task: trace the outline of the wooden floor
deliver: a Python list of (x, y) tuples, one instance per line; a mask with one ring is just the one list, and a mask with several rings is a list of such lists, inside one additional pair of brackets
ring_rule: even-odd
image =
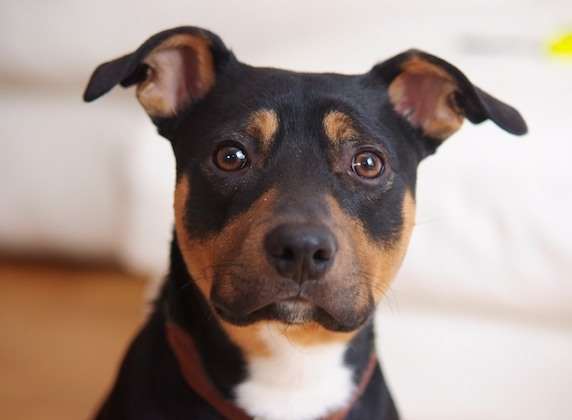
[(144, 281), (109, 269), (71, 268), (63, 265), (29, 264), (0, 261), (0, 418), (14, 420), (65, 420), (88, 419), (110, 385), (120, 358), (144, 316), (143, 293)]

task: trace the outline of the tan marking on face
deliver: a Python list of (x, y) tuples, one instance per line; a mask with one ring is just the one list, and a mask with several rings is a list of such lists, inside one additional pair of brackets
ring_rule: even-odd
[(265, 327), (263, 322), (245, 326), (237, 326), (229, 323), (223, 320), (220, 320), (221, 326), (232, 340), (234, 344), (238, 346), (242, 351), (247, 360), (253, 357), (267, 357), (271, 355), (271, 352), (266, 344), (260, 337), (260, 329)]
[[(249, 210), (230, 222), (222, 231), (203, 240), (195, 240), (190, 237), (185, 226), (184, 219), (189, 193), (189, 182), (187, 176), (182, 176), (176, 185), (174, 205), (175, 211), (175, 228), (177, 241), (188, 271), (209, 304), (213, 285), (214, 265), (226, 262), (228, 254), (236, 255), (239, 250), (236, 245), (244, 238), (248, 236), (249, 241), (243, 243), (240, 249), (241, 255), (249, 261), (256, 261), (262, 252), (258, 247), (262, 246), (265, 229), (259, 227), (251, 231), (252, 222), (260, 219), (274, 203), (275, 191), (270, 190), (253, 203)], [(246, 326), (236, 326), (219, 318), (211, 305), (212, 314), (218, 319), (221, 326), (236, 345), (244, 351), (246, 358), (254, 355), (263, 356), (268, 354), (268, 350), (257, 334), (262, 324), (254, 324)], [(233, 294), (233, 282), (225, 282), (224, 287), (224, 293)]]
[[(178, 182), (175, 191), (175, 228), (177, 241), (187, 267), (192, 267), (191, 275), (208, 302), (212, 287), (212, 270), (207, 269), (215, 263), (216, 255), (223, 255), (234, 246), (233, 238), (240, 237), (246, 234), (245, 228), (249, 222), (269, 209), (274, 204), (275, 191), (270, 191), (255, 202), (251, 208), (240, 217), (233, 221), (221, 232), (215, 236), (206, 240), (196, 241), (191, 239), (185, 227), (184, 216), (189, 194), (189, 182), (187, 177), (183, 175)], [(307, 346), (318, 345), (333, 342), (348, 342), (358, 332), (337, 332), (328, 330), (315, 322), (299, 325), (287, 325), (274, 321), (263, 321), (245, 326), (237, 326), (229, 323), (219, 318), (211, 307), (214, 316), (218, 318), (221, 326), (230, 338), (243, 352), (247, 360), (253, 357), (265, 357), (270, 355), (270, 351), (259, 335), (261, 328), (266, 328), (270, 323), (278, 326), (277, 330), (294, 343), (301, 346)], [(253, 233), (248, 242), (252, 248), (243, 250), (244, 255), (249, 254), (255, 257), (259, 251), (256, 247), (255, 243), (262, 243), (262, 234), (266, 229), (258, 229), (260, 234)], [(232, 285), (224, 285), (230, 289), (225, 292), (232, 294)]]
[[(367, 279), (356, 284), (356, 287), (351, 289), (353, 296), (353, 302), (358, 310), (369, 305), (371, 296), (376, 304), (380, 301), (398, 271), (406, 251), (414, 224), (415, 214), (415, 204), (411, 192), (407, 191), (404, 196), (402, 208), (403, 216), (403, 224), (401, 233), (395, 243), (390, 246), (383, 246), (375, 244), (367, 235), (363, 224), (343, 211), (336, 200), (332, 196), (327, 197), (332, 216), (330, 222), (332, 231), (336, 232), (339, 248), (334, 266), (330, 271), (331, 278), (347, 283), (350, 275), (355, 282), (361, 274), (355, 272), (351, 267), (359, 266), (359, 271), (367, 273)], [(310, 346), (338, 342), (349, 342), (357, 333), (360, 329), (349, 332), (338, 332), (329, 330), (314, 322), (298, 325), (286, 325), (272, 321), (278, 330), (293, 343), (300, 346)], [(334, 283), (329, 287), (337, 287)]]
[(327, 113), (323, 120), (323, 124), (324, 130), (329, 140), (334, 144), (338, 144), (344, 141), (355, 139), (358, 135), (358, 134), (354, 127), (352, 119), (346, 114), (335, 110)]
[(167, 117), (175, 115), (180, 108), (191, 101), (204, 97), (210, 90), (215, 82), (215, 74), (213, 58), (210, 49), (210, 41), (197, 35), (183, 34), (178, 34), (167, 39), (148, 54), (143, 62), (149, 66), (146, 79), (137, 86), (136, 94), (138, 99), (149, 115), (156, 117)]
[[(228, 255), (235, 256), (239, 250), (244, 257), (254, 260), (263, 252), (263, 237), (266, 231), (259, 221), (264, 217), (272, 213), (268, 210), (274, 205), (275, 190), (269, 190), (256, 200), (249, 209), (230, 221), (222, 230), (204, 239), (196, 240), (190, 237), (186, 229), (184, 220), (189, 191), (189, 182), (187, 176), (182, 176), (176, 185), (174, 202), (175, 216), (175, 228), (178, 243), (187, 264), (187, 268), (192, 267), (191, 274), (207, 298), (211, 294), (214, 265), (228, 262)], [(228, 286), (228, 293), (232, 293), (232, 287)], [(249, 237), (249, 241), (243, 241), (245, 237)]]
[[(414, 202), (410, 193), (406, 193), (403, 203), (404, 224), (401, 236), (392, 247), (384, 247), (373, 244), (367, 235), (361, 222), (347, 215), (339, 206), (333, 197), (328, 198), (332, 215), (331, 228), (337, 233), (340, 250), (332, 271), (339, 281), (346, 281), (348, 275), (356, 275), (350, 268), (358, 264), (362, 270), (368, 273), (368, 280), (353, 288), (353, 301), (357, 308), (369, 305), (372, 294), (375, 302), (380, 300), (398, 269), (405, 252), (414, 221)], [(275, 201), (276, 191), (269, 191), (257, 200), (250, 209), (229, 223), (220, 233), (199, 241), (191, 239), (186, 229), (184, 221), (185, 209), (189, 194), (189, 181), (184, 175), (178, 182), (175, 192), (175, 227), (177, 240), (187, 267), (190, 273), (209, 304), (213, 281), (213, 265), (220, 261), (225, 261), (227, 255), (236, 255), (238, 238), (249, 237), (240, 249), (241, 257), (249, 261), (259, 260), (262, 253), (263, 236), (268, 230), (269, 225), (251, 230), (252, 222), (268, 215)], [(328, 330), (314, 322), (298, 325), (287, 325), (274, 321), (262, 321), (246, 326), (236, 326), (219, 318), (220, 325), (230, 338), (243, 352), (247, 360), (253, 357), (264, 357), (270, 354), (269, 348), (260, 337), (260, 330), (271, 324), (276, 325), (278, 330), (293, 343), (302, 346), (310, 346), (336, 342), (349, 342), (357, 332), (337, 332)], [(234, 294), (233, 283), (224, 284), (224, 293)], [(213, 308), (213, 316), (218, 317)]]
[(193, 241), (188, 234), (184, 221), (187, 202), (190, 192), (189, 180), (186, 176), (182, 176), (178, 181), (175, 188), (174, 201), (175, 229), (177, 242), (188, 270), (191, 267), (201, 267), (201, 272), (190, 272), (198, 287), (207, 299), (210, 294), (210, 285), (205, 273), (203, 273), (212, 263), (212, 250), (207, 247), (202, 247), (199, 241)]
[(453, 96), (457, 88), (455, 81), (445, 70), (418, 57), (413, 57), (402, 66), (402, 73), (396, 77), (389, 87), (389, 97), (397, 112), (409, 120), (411, 124), (422, 129), (426, 135), (439, 140), (444, 140), (460, 128), (464, 120), (462, 112), (456, 104)]
[(356, 335), (359, 330), (348, 332), (340, 332), (328, 330), (321, 325), (315, 322), (310, 322), (305, 324), (295, 325), (287, 325), (274, 321), (268, 322), (275, 325), (277, 331), (278, 331), (291, 342), (296, 345), (306, 347), (340, 342), (347, 343)]
[(356, 335), (359, 330), (348, 332), (339, 332), (328, 330), (316, 322), (311, 322), (298, 325), (289, 325), (276, 321), (260, 321), (254, 324), (246, 326), (236, 326), (221, 319), (221, 324), (223, 328), (231, 338), (233, 342), (239, 346), (243, 351), (248, 361), (252, 357), (266, 357), (271, 356), (271, 352), (267, 345), (260, 336), (261, 329), (274, 327), (274, 330), (288, 339), (288, 341), (297, 346), (304, 347), (334, 343), (347, 343)]
[[(415, 225), (415, 220), (416, 208), (415, 201), (411, 192), (407, 190), (404, 195), (402, 209), (403, 224), (400, 236), (390, 247), (383, 249), (382, 254), (376, 262), (374, 272), (379, 273), (373, 285), (374, 298), (377, 303), (386, 292), (391, 282), (394, 278), (400, 268), (408, 247), (413, 229)], [(369, 251), (363, 250), (367, 253)]]
[(249, 118), (246, 129), (247, 134), (260, 141), (264, 151), (268, 151), (271, 146), (279, 127), (279, 121), (277, 113), (273, 110), (269, 109), (261, 109), (252, 113)]
[[(369, 302), (369, 290), (376, 304), (381, 300), (400, 267), (410, 240), (411, 233), (415, 222), (415, 203), (411, 192), (407, 191), (404, 196), (402, 208), (403, 218), (403, 225), (400, 235), (391, 246), (374, 243), (366, 233), (363, 223), (358, 219), (349, 216), (332, 196), (328, 197), (333, 219), (341, 232), (338, 236), (340, 251), (345, 248), (346, 252), (338, 252), (340, 260), (333, 269), (339, 270), (337, 276), (344, 276), (345, 267), (357, 264), (360, 272), (366, 276), (365, 281), (368, 287), (355, 295), (356, 306), (365, 305)], [(353, 253), (347, 250), (351, 249)]]

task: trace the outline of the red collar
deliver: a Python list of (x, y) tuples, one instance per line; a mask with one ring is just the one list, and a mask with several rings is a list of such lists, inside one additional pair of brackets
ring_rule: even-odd
[[(195, 392), (212, 406), (223, 418), (233, 420), (252, 420), (253, 418), (247, 414), (240, 408), (230, 401), (225, 399), (211, 383), (204, 369), (198, 352), (192, 337), (180, 327), (174, 323), (168, 322), (166, 325), (166, 330), (168, 342), (175, 355), (184, 378), (187, 383)], [(323, 420), (344, 420), (356, 401), (362, 396), (374, 373), (377, 364), (377, 360), (373, 352), (366, 368), (362, 374), (361, 379), (350, 402), (347, 406), (328, 416)]]

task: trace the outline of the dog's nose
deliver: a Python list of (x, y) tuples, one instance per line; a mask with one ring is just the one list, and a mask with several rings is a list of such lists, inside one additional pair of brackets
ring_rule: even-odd
[(301, 282), (310, 279), (318, 279), (323, 276), (333, 263), (337, 248), (335, 237), (326, 226), (305, 224), (283, 224), (274, 229), (266, 236), (265, 245), (267, 254), (271, 263), (281, 275), (291, 278)]

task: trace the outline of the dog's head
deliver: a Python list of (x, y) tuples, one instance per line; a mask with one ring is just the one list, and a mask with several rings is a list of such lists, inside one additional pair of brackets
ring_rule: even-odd
[(461, 126), (465, 118), (476, 124), (489, 119), (508, 132), (519, 135), (526, 133), (526, 124), (517, 111), (474, 86), (456, 67), (434, 56), (413, 49), (375, 66), (363, 75), (311, 74), (253, 67), (240, 63), (217, 36), (199, 28), (183, 27), (156, 34), (134, 52), (97, 67), (84, 94), (87, 101), (95, 100), (118, 84), (137, 87), (137, 97), (163, 136), (169, 139), (176, 155), (177, 183), (175, 194), (176, 238), (192, 278), (221, 319), (229, 325), (244, 325), (267, 319), (290, 324), (316, 323), (331, 331), (354, 331), (367, 320), (397, 271), (408, 244), (415, 218), (415, 189), (417, 165)]

